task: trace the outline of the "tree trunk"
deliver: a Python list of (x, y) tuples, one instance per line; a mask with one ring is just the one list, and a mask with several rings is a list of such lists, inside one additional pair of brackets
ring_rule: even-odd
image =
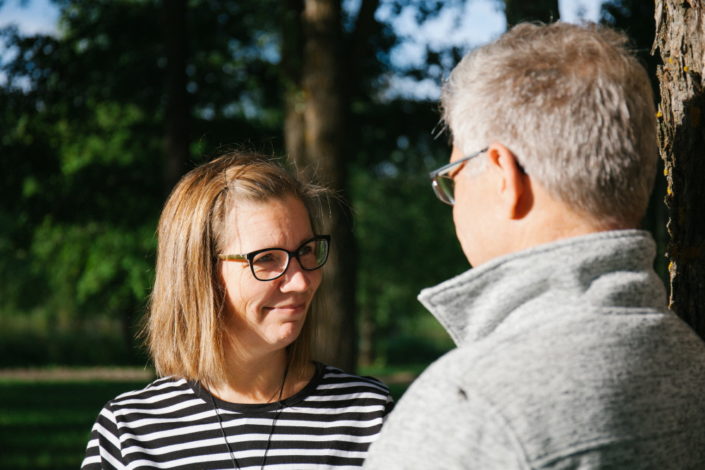
[(670, 294), (670, 307), (691, 326), (701, 337), (705, 337), (705, 216), (705, 129), (702, 122), (705, 97), (703, 90), (703, 74), (705, 70), (705, 11), (700, 0), (668, 1), (656, 0), (656, 32), (654, 51), (658, 49), (662, 62), (657, 71), (660, 86), (659, 123), (659, 145), (667, 179), (666, 203), (669, 213), (667, 228), (669, 239), (667, 254), (669, 260)]
[[(343, 61), (341, 6), (339, 0), (289, 0), (282, 47), (283, 68), (287, 76), (285, 134), (287, 152), (300, 171), (310, 178), (331, 188), (345, 198), (347, 175), (345, 125), (349, 105), (342, 75)], [(330, 205), (330, 221), (323, 230), (333, 236), (331, 256), (325, 270), (324, 281), (318, 295), (321, 301), (320, 327), (317, 342), (316, 355), (320, 360), (350, 370), (355, 370), (357, 347), (355, 288), (356, 275), (355, 260), (356, 246), (352, 231), (352, 218), (348, 203)]]
[(165, 49), (167, 61), (166, 72), (166, 90), (165, 129), (164, 139), (165, 159), (163, 178), (164, 191), (168, 194), (184, 172), (189, 156), (189, 132), (190, 110), (186, 88), (187, 84), (186, 67), (187, 59), (186, 0), (163, 0), (162, 6), (164, 30)]
[(558, 0), (505, 0), (505, 14), (508, 28), (524, 21), (540, 21), (548, 23), (559, 19)]
[(301, 85), (304, 39), (304, 26), (302, 20), (304, 8), (304, 0), (287, 0), (283, 15), (282, 41), (281, 48), (281, 67), (284, 79), (285, 116), (284, 127), (284, 138), (288, 158), (293, 162), (304, 162), (306, 150), (304, 140), (305, 131), (304, 112), (306, 102)]

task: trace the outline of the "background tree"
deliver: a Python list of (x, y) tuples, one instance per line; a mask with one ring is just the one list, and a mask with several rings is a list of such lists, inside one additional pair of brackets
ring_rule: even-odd
[[(364, 364), (427, 363), (451, 346), (449, 338), (414, 298), (419, 291), (468, 268), (455, 238), (450, 211), (434, 199), (426, 173), (448, 159), (448, 141), (437, 138), (437, 97), (398, 91), (423, 80), (439, 83), (467, 50), (451, 43), (426, 47), (417, 63), (393, 62), (394, 49), (417, 38), (405, 37), (392, 27), (396, 18), (406, 16), (421, 24), (453, 9), (463, 15), (464, 0), (363, 0), (356, 2), (317, 0), (226, 2), (207, 0), (57, 0), (62, 15), (58, 35), (23, 35), (9, 28), (1, 33), (16, 55), (3, 57), (2, 69), (8, 80), (0, 86), (0, 122), (3, 158), (0, 164), (4, 185), (0, 190), (0, 332), (10, 339), (0, 341), (4, 360), (21, 357), (34, 362), (126, 361), (136, 321), (142, 311), (153, 275), (154, 229), (164, 195), (180, 173), (236, 144), (272, 155), (289, 155), (300, 170), (337, 189), (347, 203), (333, 208), (336, 261), (326, 276), (338, 283), (325, 314), (323, 359), (352, 369), (357, 356)], [(117, 329), (123, 332), (124, 344), (107, 358), (70, 352), (75, 345), (100, 344)], [(42, 356), (25, 347), (24, 356), (9, 352), (27, 343), (17, 331), (41, 331), (37, 343), (47, 352)], [(548, 6), (539, 13), (520, 13), (521, 18), (551, 19)], [(355, 321), (360, 322), (360, 342), (356, 341)], [(66, 333), (67, 340), (58, 346), (51, 345)], [(509, 3), (508, 13), (523, 6)]]
[[(68, 1), (61, 1), (61, 25), (58, 35), (20, 35), (16, 29), (5, 28), (1, 35), (15, 55), (3, 57), (2, 71), (7, 79), (0, 89), (2, 141), (2, 195), (0, 203), (0, 240), (2, 285), (0, 292), (3, 360), (22, 363), (122, 362), (135, 360), (133, 343), (136, 321), (143, 309), (152, 276), (155, 223), (164, 198), (165, 180), (172, 181), (190, 150), (198, 163), (224, 143), (262, 141), (277, 133), (276, 110), (279, 106), (274, 59), (261, 52), (277, 44), (256, 31), (275, 28), (275, 21), (262, 12), (271, 5), (264, 1), (245, 5), (203, 1), (188, 13), (188, 30), (209, 33), (194, 35), (186, 65), (183, 44), (166, 46), (164, 30), (171, 30), (173, 38), (185, 29), (178, 18), (160, 20), (160, 3), (149, 1)], [(164, 144), (168, 142), (180, 162), (168, 170)], [(189, 142), (181, 124), (191, 119), (199, 139)], [(115, 325), (120, 325), (125, 347), (110, 342)], [(81, 354), (82, 350), (98, 350), (96, 354)], [(29, 339), (21, 331), (29, 332), (37, 338)]]
[[(374, 208), (365, 205), (366, 196), (377, 193), (370, 188), (390, 179), (390, 174), (370, 180), (361, 173), (371, 174), (380, 159), (389, 163), (389, 153), (382, 153), (395, 147), (394, 135), (405, 130), (391, 127), (403, 116), (390, 116), (387, 110), (401, 110), (380, 95), (385, 87), (377, 79), (393, 69), (386, 56), (397, 40), (389, 25), (382, 24), (375, 17), (380, 7), (379, 0), (362, 0), (357, 9), (343, 9), (340, 0), (293, 0), (288, 2), (283, 24), (282, 62), (285, 80), (285, 138), (287, 153), (303, 172), (331, 187), (342, 197), (342, 204), (332, 203), (330, 232), (334, 235), (336, 250), (326, 273), (326, 281), (321, 293), (324, 300), (324, 319), (320, 339), (320, 355), (324, 360), (352, 370), (359, 361), (366, 364), (378, 357), (375, 338), (381, 331), (391, 331), (420, 310), (417, 306), (408, 309), (409, 301), (400, 301), (395, 309), (405, 313), (387, 316), (378, 312), (386, 293), (394, 292), (393, 298), (405, 296), (413, 301), (416, 289), (409, 284), (414, 275), (384, 277), (369, 274), (399, 268), (399, 262), (415, 250), (396, 254), (403, 243), (399, 241), (400, 223), (387, 234), (386, 246), (373, 244), (380, 234), (361, 235), (363, 222), (354, 222), (354, 215), (361, 215), (361, 207), (370, 208), (364, 213), (371, 218), (376, 211), (386, 214), (399, 203), (388, 199), (376, 199)], [(435, 17), (444, 6), (444, 2), (396, 1), (387, 5), (397, 16), (406, 8), (416, 11), (419, 23)], [(427, 133), (435, 126), (434, 113), (435, 103), (425, 102), (419, 113), (401, 122), (410, 127), (420, 121), (427, 127), (419, 132)], [(357, 319), (362, 323), (362, 358), (358, 355)], [(429, 53), (426, 64), (439, 60), (439, 53)], [(390, 219), (397, 220), (404, 211), (400, 207)], [(370, 115), (382, 115), (389, 118), (382, 122)], [(424, 175), (427, 169), (414, 166), (419, 175)], [(408, 185), (408, 178), (403, 177), (396, 184)], [(413, 152), (408, 152), (403, 159), (413, 159)], [(399, 282), (408, 288), (399, 292)], [(358, 272), (358, 258), (364, 270)]]
[(166, 195), (184, 174), (190, 154), (189, 122), (191, 118), (191, 112), (187, 90), (187, 44), (188, 40), (187, 19), (187, 5), (186, 0), (162, 0), (162, 21), (163, 25), (166, 63), (165, 76), (166, 83), (165, 90), (166, 107), (165, 112), (165, 137), (164, 191)]
[(702, 27), (705, 22), (705, 11), (701, 1), (689, 1), (656, 0), (655, 13), (656, 33), (653, 50), (658, 51), (662, 64), (657, 68), (660, 87), (659, 122), (660, 151), (665, 164), (665, 171), (668, 185), (666, 201), (669, 213), (667, 228), (670, 239), (667, 248), (670, 279), (670, 307), (695, 329), (701, 336), (705, 337), (705, 221), (702, 216), (705, 210), (705, 162), (703, 158), (705, 147), (705, 127), (703, 123), (703, 112), (705, 108), (705, 97), (703, 77), (705, 70), (705, 32)]
[[(397, 40), (390, 25), (377, 20), (378, 2), (364, 1), (354, 10), (335, 10), (324, 22), (333, 30), (331, 44), (322, 44), (303, 21), (303, 3), (190, 1), (185, 15), (169, 1), (99, 1), (61, 0), (61, 26), (58, 35), (23, 35), (8, 27), (2, 33), (15, 55), (3, 57), (2, 71), (8, 79), (0, 87), (2, 142), (3, 197), (0, 203), (0, 273), (4, 281), (0, 287), (3, 359), (7, 363), (118, 363), (137, 360), (131, 352), (135, 321), (142, 312), (153, 274), (154, 229), (165, 191), (179, 173), (236, 143), (272, 154), (285, 154), (284, 142), (295, 157), (288, 116), (307, 118), (307, 129), (297, 132), (309, 153), (298, 159), (300, 168), (343, 189), (359, 216), (354, 227), (366, 265), (361, 271), (346, 270), (349, 297), (356, 281), (360, 287), (354, 294), (360, 309), (352, 308), (353, 302), (331, 301), (351, 306), (342, 324), (332, 314), (326, 337), (339, 337), (333, 363), (351, 363), (356, 344), (350, 322), (362, 311), (383, 336), (373, 340), (374, 327), (368, 331), (369, 359), (390, 357), (386, 347), (416, 328), (417, 318), (428, 318), (413, 297), (419, 289), (461, 270), (463, 265), (444, 262), (433, 269), (419, 268), (412, 253), (431, 252), (441, 262), (457, 251), (447, 213), (438, 210), (437, 203), (418, 214), (430, 236), (416, 244), (403, 235), (417, 214), (400, 195), (431, 197), (425, 172), (448, 157), (445, 142), (433, 140), (430, 132), (437, 120), (436, 102), (412, 97), (388, 97), (396, 73), (412, 76), (416, 71), (395, 69), (388, 57)], [(387, 2), (388, 20), (410, 7), (422, 21), (441, 11), (443, 2), (418, 1)], [(442, 76), (442, 53), (429, 53), (427, 63)], [(340, 237), (335, 245), (353, 258), (355, 244)], [(117, 326), (122, 333), (125, 346), (107, 346)], [(334, 229), (351, 228), (350, 216), (344, 213)], [(283, 103), (291, 97), (298, 100), (298, 115)], [(287, 13), (293, 13), (295, 31), (287, 33)], [(36, 332), (39, 337), (27, 342), (27, 332)], [(106, 354), (81, 354), (88, 348)]]
[(322, 305), (321, 326), (317, 342), (318, 356), (324, 361), (352, 371), (357, 365), (356, 302), (356, 247), (352, 229), (352, 221), (347, 194), (347, 116), (349, 112), (343, 65), (347, 56), (343, 41), (341, 0), (306, 0), (298, 2), (289, 2), (286, 17), (293, 23), (288, 30), (297, 33), (282, 37), (282, 42), (288, 45), (283, 61), (295, 62), (298, 67), (290, 67), (287, 86), (285, 139), (288, 156), (296, 162), (297, 168), (311, 180), (316, 180), (340, 194), (344, 204), (330, 204), (330, 222), (322, 229), (333, 236), (335, 246), (326, 269), (326, 278), (319, 293)]

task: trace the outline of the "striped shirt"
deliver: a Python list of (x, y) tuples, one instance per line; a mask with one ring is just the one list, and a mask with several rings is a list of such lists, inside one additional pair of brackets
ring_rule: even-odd
[(158, 379), (141, 390), (124, 393), (108, 403), (101, 411), (93, 428), (82, 466), (83, 470), (164, 468), (175, 469), (288, 469), (357, 468), (361, 466), (371, 442), (378, 436), (385, 418), (393, 406), (387, 387), (375, 379), (348, 374), (330, 366), (317, 363), (314, 378), (299, 393), (280, 402), (265, 404), (233, 404), (214, 397), (196, 383), (170, 377)]

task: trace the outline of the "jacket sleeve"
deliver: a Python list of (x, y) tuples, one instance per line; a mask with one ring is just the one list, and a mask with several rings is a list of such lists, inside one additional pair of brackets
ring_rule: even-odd
[(90, 439), (87, 445), (85, 456), (81, 468), (83, 470), (121, 470), (127, 468), (123, 461), (121, 447), (118, 430), (117, 421), (109, 403), (101, 411), (91, 431)]
[(520, 444), (498, 411), (493, 408), (491, 404), (476, 393), (453, 383), (442, 371), (431, 366), (406, 392), (386, 421), (378, 440), (371, 445), (364, 468), (391, 470), (441, 468), (446, 469), (513, 470), (529, 468), (524, 452)]

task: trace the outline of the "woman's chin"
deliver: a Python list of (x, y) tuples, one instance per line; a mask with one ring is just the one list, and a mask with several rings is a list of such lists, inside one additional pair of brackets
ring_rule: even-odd
[(301, 325), (296, 322), (289, 322), (280, 326), (276, 333), (273, 337), (271, 343), (275, 345), (279, 348), (284, 348), (288, 346), (295, 341), (298, 337), (301, 331)]

